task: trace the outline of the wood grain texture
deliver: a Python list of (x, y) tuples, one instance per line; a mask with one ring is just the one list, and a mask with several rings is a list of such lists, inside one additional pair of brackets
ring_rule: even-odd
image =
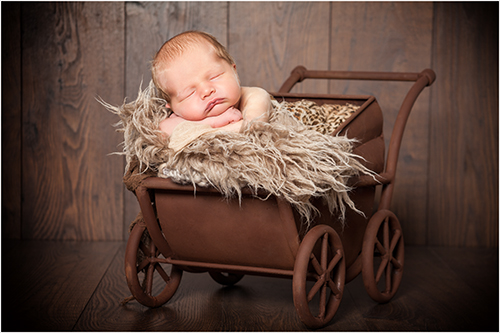
[(124, 49), (124, 20), (123, 3), (72, 3), (40, 4), (23, 5), (23, 134), (23, 238), (52, 239), (109, 240), (122, 238), (122, 185), (116, 181), (122, 177), (123, 159), (108, 155), (113, 152), (120, 141), (120, 135), (115, 133), (111, 124), (117, 121), (95, 99), (98, 95), (111, 103), (117, 103), (123, 96), (123, 52), (118, 51)]
[[(300, 331), (308, 329), (300, 322), (293, 304), (292, 281), (287, 279), (246, 276), (236, 285), (231, 287), (223, 287), (212, 280), (207, 273), (184, 273), (179, 288), (169, 302), (163, 306), (152, 309), (145, 307), (134, 300), (123, 306), (118, 305), (121, 300), (129, 295), (122, 271), (124, 266), (119, 262), (113, 262), (76, 325), (74, 329), (78, 331), (105, 331), (109, 330), (120, 331), (136, 330), (153, 331), (157, 330), (178, 331)], [(364, 330), (368, 327), (363, 322), (361, 314), (356, 311), (353, 299), (347, 298), (339, 310), (335, 325), (323, 329), (350, 330)], [(120, 255), (125, 253), (123, 249)]]
[[(136, 98), (141, 81), (143, 81), (143, 87), (148, 85), (151, 79), (150, 63), (158, 49), (169, 39), (182, 32), (189, 30), (199, 30), (207, 32), (215, 36), (221, 44), (227, 45), (227, 10), (228, 4), (224, 2), (129, 2), (125, 3), (127, 20), (126, 31), (126, 85), (125, 89), (127, 98), (131, 100)], [(130, 192), (125, 190), (124, 223), (124, 237), (128, 239), (128, 226), (135, 218), (140, 209), (135, 196)]]
[(22, 144), (21, 131), (22, 114), (21, 77), (21, 11), (20, 3), (2, 3), (2, 42), (3, 46), (2, 59), (2, 110), (1, 114), (2, 128), (2, 236), (17, 239), (21, 238), (21, 214), (22, 210), (21, 197), (21, 148)]
[[(118, 150), (123, 137), (110, 126), (118, 120), (95, 101), (97, 95), (115, 105), (135, 98), (142, 79), (146, 85), (150, 78), (148, 62), (164, 41), (185, 30), (198, 29), (212, 33), (227, 47), (235, 59), (242, 84), (260, 86), (271, 91), (277, 90), (296, 65), (303, 65), (311, 69), (403, 71), (419, 71), (429, 66), (437, 72), (437, 81), (419, 97), (407, 126), (402, 146), (392, 207), (402, 223), (406, 244), (424, 244), (498, 247), (498, 4), (335, 2), (116, 2), (112, 3), (72, 3), (2, 4), (5, 25), (2, 34), (8, 46), (3, 55), (2, 138), (3, 157), (2, 226), (4, 238), (69, 239), (127, 239), (128, 226), (139, 210), (135, 197), (122, 186), (124, 157), (107, 155)], [(386, 141), (409, 83), (354, 83), (307, 80), (293, 90), (299, 92), (375, 94), (385, 114)]]
[[(128, 330), (141, 330), (196, 331), (255, 330), (259, 331), (265, 329), (270, 321), (275, 321), (274, 329), (279, 329), (280, 325), (290, 320), (296, 325), (298, 319), (293, 317), (294, 311), (289, 292), (291, 282), (287, 280), (279, 280), (274, 284), (262, 285), (258, 283), (249, 289), (245, 286), (259, 278), (248, 276), (244, 278), (248, 282), (240, 287), (223, 288), (215, 282), (205, 273), (200, 274), (184, 273), (179, 287), (167, 306), (151, 309), (133, 301), (123, 306), (118, 305), (121, 300), (130, 295), (123, 277), (123, 264), (117, 261), (113, 263), (75, 327), (75, 330), (115, 330), (119, 331)], [(281, 308), (282, 299), (277, 299), (270, 303), (264, 302), (269, 292), (276, 296), (286, 292), (286, 309)], [(256, 295), (263, 288), (265, 289), (264, 293)]]
[[(439, 331), (486, 331), (498, 329), (498, 315), (491, 307), (491, 297), (486, 300), (481, 292), (478, 284), (468, 285), (465, 281), (474, 274), (472, 267), (480, 267), (477, 282), (492, 283), (497, 280), (498, 268), (494, 266), (492, 261), (479, 260), (475, 265), (475, 261), (481, 253), (463, 248), (448, 252), (441, 248), (436, 248), (420, 247), (407, 247), (405, 253), (405, 265), (402, 282), (398, 291), (394, 298), (387, 304), (377, 304), (365, 296), (361, 279), (357, 278), (349, 284), (349, 290), (355, 299), (358, 310), (362, 313), (370, 331), (418, 331), (422, 330)], [(459, 261), (462, 268), (467, 267), (467, 273), (463, 271), (459, 274), (447, 264), (450, 260), (455, 268), (454, 256), (464, 259)], [(494, 257), (495, 250), (486, 250), (483, 254), (488, 253), (488, 257)], [(493, 272), (497, 274), (490, 275), (485, 272)]]
[(498, 3), (450, 4), (434, 4), (435, 12), (435, 26), (433, 41), (433, 66), (439, 78), (432, 93), (430, 132), (430, 171), (428, 180), (429, 194), (429, 220), (435, 223), (429, 223), (428, 243), (434, 245), (479, 246), (498, 246)]
[[(125, 244), (121, 242), (62, 242), (18, 241), (2, 252), (8, 260), (2, 260), (3, 267), (18, 267), (9, 276), (8, 296), (15, 294), (19, 299), (2, 308), (4, 320), (6, 314), (23, 314), (24, 322), (17, 328), (73, 331), (309, 331), (298, 318), (293, 302), (292, 281), (288, 279), (246, 276), (233, 287), (223, 287), (214, 282), (207, 273), (184, 273), (178, 289), (170, 301), (158, 308), (148, 308), (133, 300), (124, 306), (119, 304), (129, 293), (123, 270)], [(410, 246), (406, 248), (404, 277), (398, 293), (389, 303), (379, 304), (369, 299), (360, 276), (347, 284), (341, 304), (332, 322), (320, 331), (498, 331), (498, 311), (493, 304), (498, 303), (498, 252), (494, 249), (477, 249)]]
[[(340, 3), (332, 3), (332, 22), (330, 64), (331, 69), (338, 70), (421, 72), (424, 68), (431, 68), (432, 23), (432, 4), (428, 3), (359, 2), (355, 3)], [(398, 216), (405, 234), (405, 242), (412, 244), (425, 244), (427, 219), (426, 210), (428, 151), (429, 91), (424, 91), (415, 104), (406, 128), (400, 152), (396, 177), (396, 184), (391, 208)], [(339, 94), (366, 94), (375, 96), (384, 114), (384, 134), (387, 147), (398, 111), (411, 83), (339, 81), (330, 81), (329, 92)]]
[(13, 243), (9, 248), (3, 247), (2, 260), (2, 267), (5, 273), (2, 277), (2, 331), (70, 331), (76, 323), (100, 281), (111, 263), (120, 259), (114, 258), (121, 243), (113, 242), (58, 242), (32, 241)]
[(477, 296), (481, 301), (482, 306), (480, 310), (485, 312), (486, 317), (494, 318), (498, 317), (499, 301), (499, 284), (497, 279), (491, 277), (498, 277), (499, 263), (499, 253), (488, 248), (483, 247), (477, 248), (468, 247), (466, 251), (461, 251), (462, 248), (448, 246), (446, 247), (430, 247), (431, 253), (438, 257), (444, 268), (449, 268), (467, 284), (468, 288), (474, 289)]
[[(295, 66), (300, 65), (322, 70), (328, 69), (329, 37), (330, 18), (329, 13), (330, 4), (326, 2), (236, 2), (230, 3), (229, 22), (229, 51), (235, 60), (242, 85), (251, 86), (259, 86), (270, 91), (277, 91)], [(308, 92), (325, 93), (327, 88), (326, 82), (306, 82), (302, 87), (294, 88), (292, 92)]]

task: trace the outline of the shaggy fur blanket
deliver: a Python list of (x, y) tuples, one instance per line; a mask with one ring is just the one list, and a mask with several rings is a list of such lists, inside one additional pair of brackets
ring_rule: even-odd
[(120, 116), (119, 130), (124, 132), (124, 143), (123, 153), (127, 160), (127, 173), (133, 161), (138, 161), (140, 170), (144, 171), (149, 170), (148, 174), (155, 173), (160, 177), (169, 177), (175, 182), (189, 184), (196, 186), (213, 186), (228, 198), (237, 197), (241, 200), (242, 188), (247, 187), (256, 194), (260, 190), (285, 199), (296, 209), (307, 223), (311, 221), (317, 211), (311, 201), (312, 197), (321, 197), (327, 202), (331, 212), (336, 212), (342, 222), (347, 205), (359, 213), (348, 194), (351, 189), (346, 183), (351, 176), (372, 173), (359, 162), (360, 157), (352, 153), (353, 140), (343, 136), (326, 135), (307, 127), (296, 119), (283, 102), (273, 101), (274, 109), (269, 116), (269, 122), (252, 122), (246, 125), (240, 133), (220, 131), (207, 131), (175, 150), (169, 147), (169, 139), (159, 131), (159, 122), (169, 115), (169, 111), (164, 107), (165, 101), (157, 97), (154, 86), (151, 82), (145, 90), (140, 89), (136, 100), (118, 107), (113, 106), (101, 101), (106, 108)]

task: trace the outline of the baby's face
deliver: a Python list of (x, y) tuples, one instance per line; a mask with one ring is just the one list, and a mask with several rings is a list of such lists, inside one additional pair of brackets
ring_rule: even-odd
[(238, 106), (241, 95), (241, 90), (235, 66), (218, 57), (213, 47), (205, 43), (201, 43), (190, 50), (185, 51), (183, 55), (171, 62), (159, 76), (159, 83), (171, 97), (171, 102), (166, 106), (172, 109), (175, 114), (187, 120), (196, 121), (212, 116), (218, 116), (233, 106)]

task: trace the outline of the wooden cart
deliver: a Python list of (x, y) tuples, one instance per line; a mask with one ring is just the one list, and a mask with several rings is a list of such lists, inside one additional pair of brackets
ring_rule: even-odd
[[(237, 199), (228, 201), (212, 188), (196, 188), (196, 196), (192, 186), (180, 185), (168, 179), (153, 177), (143, 180), (136, 192), (145, 223), (135, 224), (128, 240), (125, 259), (125, 268), (128, 285), (133, 295), (140, 303), (149, 307), (160, 307), (173, 296), (180, 282), (183, 271), (196, 272), (208, 272), (213, 279), (223, 285), (235, 284), (246, 274), (293, 278), (293, 299), (298, 315), (304, 324), (312, 328), (324, 327), (332, 320), (340, 304), (345, 284), (361, 273), (367, 293), (377, 302), (387, 302), (394, 296), (400, 284), (404, 266), (404, 245), (402, 229), (396, 216), (390, 209), (399, 150), (405, 126), (413, 104), (422, 90), (433, 83), (436, 75), (429, 68), (419, 73), (399, 73), (332, 71), (310, 71), (301, 66), (295, 68), (278, 93), (273, 94), (277, 100), (295, 101), (305, 99), (318, 103), (341, 104), (350, 103), (360, 106), (356, 113), (343, 123), (332, 135), (343, 134), (360, 140), (353, 151), (367, 160), (364, 164), (377, 173), (376, 180), (369, 176), (362, 176), (352, 180), (355, 189), (350, 196), (366, 217), (349, 210), (346, 215), (347, 226), (343, 229), (336, 216), (331, 216), (327, 208), (317, 202), (321, 214), (306, 231), (289, 203), (273, 196), (264, 201), (245, 191), (240, 205)], [(385, 160), (382, 112), (375, 98), (371, 96), (321, 95), (288, 93), (294, 85), (307, 78), (365, 80), (414, 81), (401, 106), (396, 120)], [(378, 208), (374, 211), (376, 186), (382, 187)]]

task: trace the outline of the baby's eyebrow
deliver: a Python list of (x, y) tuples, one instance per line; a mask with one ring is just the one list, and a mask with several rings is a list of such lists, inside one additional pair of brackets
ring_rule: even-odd
[(210, 72), (214, 72), (223, 71), (224, 69), (224, 67), (219, 63), (215, 63), (212, 67), (210, 71)]
[(182, 99), (182, 98), (186, 93), (185, 94), (186, 88), (185, 90), (179, 91), (178, 91), (176, 95), (177, 99)]
[(215, 70), (211, 72), (209, 76), (212, 77), (217, 76), (225, 72), (224, 71), (223, 69), (222, 69), (218, 69), (220, 70)]

